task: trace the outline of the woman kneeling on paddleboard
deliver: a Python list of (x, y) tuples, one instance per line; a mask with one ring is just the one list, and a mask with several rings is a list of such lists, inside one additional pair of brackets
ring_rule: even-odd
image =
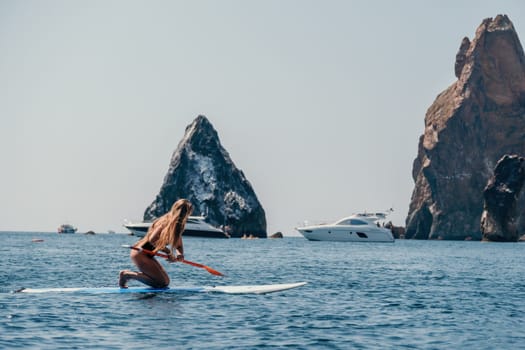
[[(168, 254), (168, 262), (184, 261), (184, 254), (182, 236), (186, 222), (191, 213), (193, 208), (191, 203), (185, 199), (180, 199), (174, 203), (170, 211), (153, 222), (146, 235), (132, 247), (141, 248), (156, 253), (160, 251)], [(119, 277), (119, 286), (126, 289), (128, 280), (136, 280), (155, 288), (165, 288), (169, 286), (170, 280), (166, 272), (159, 262), (153, 256), (145, 252), (132, 249), (130, 253), (131, 259), (141, 272), (136, 272), (128, 270), (121, 271)], [(171, 249), (166, 246), (170, 245)]]

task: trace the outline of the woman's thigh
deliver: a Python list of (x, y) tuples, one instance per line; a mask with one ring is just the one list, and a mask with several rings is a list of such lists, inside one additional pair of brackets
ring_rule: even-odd
[(166, 272), (162, 266), (157, 260), (146, 255), (142, 253), (140, 253), (131, 257), (133, 261), (137, 266), (140, 271), (161, 284), (169, 284), (169, 277)]

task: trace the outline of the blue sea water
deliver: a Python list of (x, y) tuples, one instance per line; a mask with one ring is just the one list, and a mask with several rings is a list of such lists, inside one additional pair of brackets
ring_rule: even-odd
[[(172, 285), (186, 286), (264, 284), (308, 281), (307, 286), (269, 295), (188, 294), (33, 294), (11, 293), (22, 287), (97, 287), (116, 286), (119, 270), (132, 267), (127, 250), (120, 245), (134, 243), (137, 238), (125, 235), (60, 235), (53, 233), (0, 233), (0, 349), (147, 349), (151, 348), (188, 349), (512, 349), (525, 348), (525, 244), (500, 244), (468, 242), (398, 240), (393, 244), (311, 242), (299, 237), (269, 240), (211, 240), (185, 237), (186, 258), (209, 266), (224, 273), (226, 277), (214, 276), (201, 269), (179, 263), (171, 264), (163, 263), (172, 279)], [(32, 238), (41, 238), (43, 242), (33, 243)]]

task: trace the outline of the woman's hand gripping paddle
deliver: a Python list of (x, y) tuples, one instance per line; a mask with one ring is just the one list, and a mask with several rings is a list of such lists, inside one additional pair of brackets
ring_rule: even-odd
[[(186, 260), (182, 260), (181, 262), (186, 264), (205, 269), (205, 270), (214, 275), (219, 276), (224, 276), (223, 274), (218, 271), (211, 268), (205, 265)], [(143, 248), (135, 247), (128, 245), (122, 245), (122, 247), (123, 247), (135, 250), (146, 253), (147, 254), (154, 255), (167, 259), (168, 255), (166, 254), (157, 252), (155, 253), (152, 251)]]

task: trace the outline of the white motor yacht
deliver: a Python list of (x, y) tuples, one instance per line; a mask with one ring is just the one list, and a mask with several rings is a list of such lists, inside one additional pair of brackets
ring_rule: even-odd
[(313, 241), (369, 242), (394, 242), (394, 238), (390, 229), (383, 227), (381, 222), (386, 218), (387, 213), (359, 213), (339, 220), (332, 224), (326, 224), (297, 227), (296, 230), (302, 234), (307, 239)]
[[(199, 216), (189, 216), (187, 221), (183, 235), (186, 236), (191, 236), (209, 238), (229, 238), (229, 235), (218, 228), (215, 227), (206, 222), (205, 221), (205, 217)], [(140, 237), (144, 237), (153, 222), (147, 222), (133, 223), (129, 223), (125, 223), (124, 227), (131, 231), (133, 235)]]

